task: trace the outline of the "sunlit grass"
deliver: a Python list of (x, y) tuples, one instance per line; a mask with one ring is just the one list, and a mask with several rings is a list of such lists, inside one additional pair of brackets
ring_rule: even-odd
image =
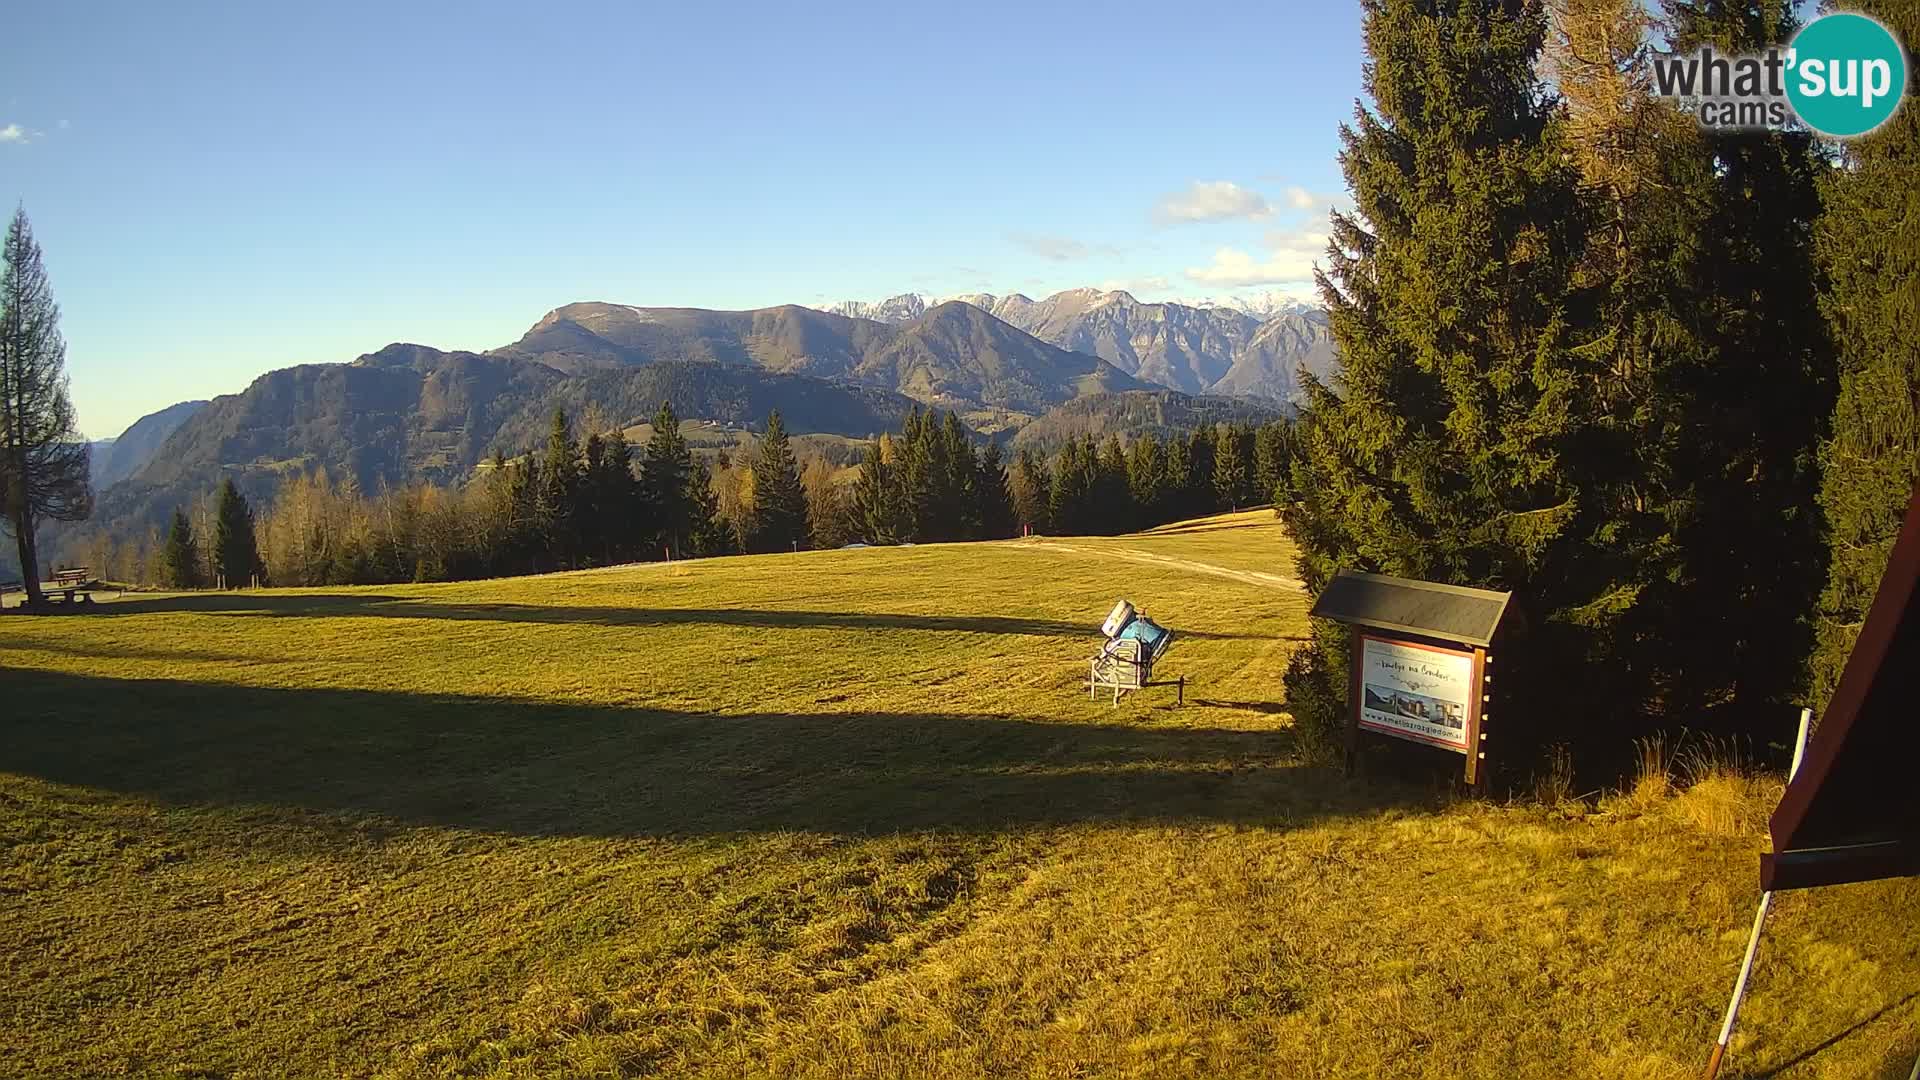
[[(649, 566), (489, 583), (127, 599), (90, 615), (0, 618), (0, 952), (0, 1074), (361, 1075), (1680, 1077), (1696, 1071), (1715, 1031), (1756, 897), (1760, 829), (1778, 781), (1722, 773), (1592, 804), (1481, 806), (1455, 802), (1426, 783), (1353, 782), (1294, 760), (1278, 677), (1304, 628), (1304, 596), (1184, 564), (1290, 575), (1291, 552), (1267, 513), (1131, 537), (815, 553)], [(1779, 901), (1733, 1060), (1736, 1075), (1904, 1077), (1920, 1015), (1919, 888), (1907, 881), (1788, 895)], [(1162, 673), (1189, 677), (1185, 708), (1159, 687), (1116, 708), (1088, 700), (1082, 681), (1101, 617), (1123, 595), (1181, 632)]]

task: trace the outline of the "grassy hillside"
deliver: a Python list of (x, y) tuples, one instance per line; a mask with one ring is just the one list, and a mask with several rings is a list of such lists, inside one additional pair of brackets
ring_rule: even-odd
[[(1278, 677), (1305, 619), (1284, 540), (1262, 512), (1131, 537), (824, 552), (637, 567), (489, 583), (126, 599), (83, 617), (0, 617), (0, 955), (0, 1075), (800, 1076), (1682, 1077), (1695, 1072), (1714, 1033), (1751, 916), (1770, 781), (1717, 776), (1676, 798), (1653, 786), (1593, 809), (1460, 805), (1424, 785), (1347, 780), (1293, 759)], [(1738, 1076), (1905, 1076), (1920, 1018), (1920, 884), (1904, 881), (1788, 895), (1777, 905), (1734, 1060)], [(1122, 594), (1181, 632), (1163, 671), (1189, 677), (1187, 706), (1158, 690), (1111, 709), (1079, 685), (1104, 611)]]

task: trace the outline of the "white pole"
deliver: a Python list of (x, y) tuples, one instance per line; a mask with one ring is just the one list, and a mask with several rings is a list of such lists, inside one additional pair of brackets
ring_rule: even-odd
[[(1714, 1080), (1728, 1046), (1753, 967), (1766, 917), (1769, 913), (1773, 891), (1763, 892), (1759, 902), (1746, 951), (1724, 1022), (1704, 1076), (1706, 1080)], [(1803, 758), (1812, 715), (1810, 707), (1802, 709), (1789, 776), (1789, 783), (1797, 773)], [(1916, 1077), (1909, 1080), (1920, 1080), (1920, 1061), (1916, 1061)]]

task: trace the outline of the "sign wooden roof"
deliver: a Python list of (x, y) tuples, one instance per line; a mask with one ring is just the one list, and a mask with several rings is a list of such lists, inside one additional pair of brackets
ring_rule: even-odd
[(1343, 570), (1325, 585), (1309, 614), (1346, 623), (1484, 647), (1490, 645), (1509, 604), (1511, 593)]

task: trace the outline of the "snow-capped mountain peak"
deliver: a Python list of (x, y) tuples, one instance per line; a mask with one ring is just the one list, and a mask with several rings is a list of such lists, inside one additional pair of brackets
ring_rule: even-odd
[(894, 323), (910, 322), (942, 302), (959, 301), (976, 307), (1019, 329), (1064, 349), (1097, 355), (1131, 376), (1189, 393), (1217, 393), (1292, 402), (1301, 394), (1295, 370), (1300, 366), (1322, 376), (1336, 363), (1324, 312), (1295, 295), (1276, 291), (1144, 303), (1128, 291), (1077, 287), (1036, 301), (1024, 295), (965, 294), (938, 299), (911, 292), (874, 303), (849, 301), (822, 309), (832, 313)]

